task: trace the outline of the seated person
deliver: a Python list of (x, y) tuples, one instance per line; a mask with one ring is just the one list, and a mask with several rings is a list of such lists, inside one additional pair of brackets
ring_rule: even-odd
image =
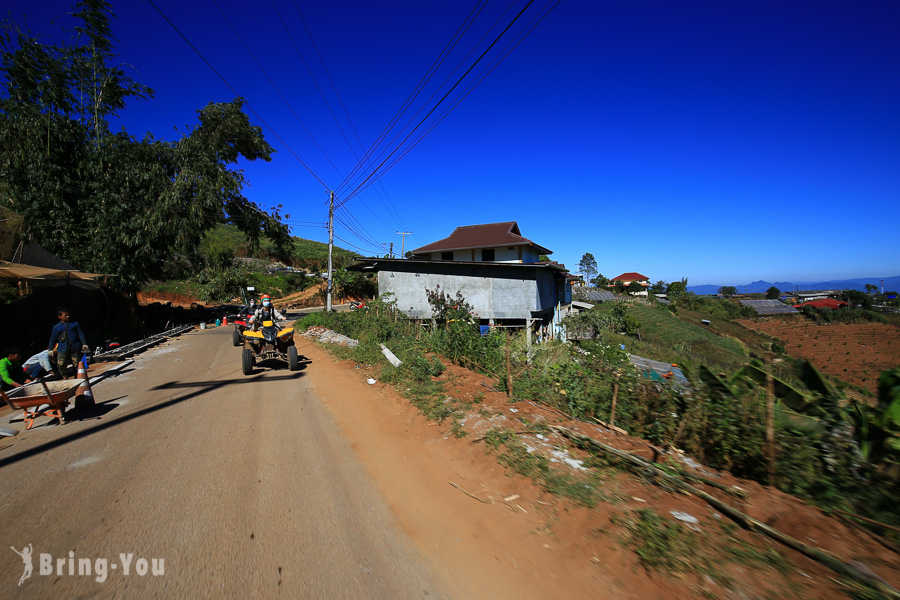
[(261, 299), (262, 306), (256, 309), (249, 321), (255, 331), (256, 331), (263, 322), (269, 320), (273, 321), (278, 320), (285, 320), (285, 318), (273, 305), (269, 296), (264, 294)]
[(6, 391), (20, 387), (25, 384), (31, 383), (31, 379), (27, 377), (21, 366), (20, 359), (20, 350), (15, 347), (11, 347), (6, 352), (6, 356), (0, 362), (0, 385), (4, 391)]
[(247, 317), (252, 316), (258, 307), (257, 306), (255, 298), (251, 298), (247, 306), (242, 306), (238, 314), (238, 317)]
[(44, 350), (28, 358), (21, 367), (30, 379), (35, 380), (47, 374), (52, 374), (54, 370), (49, 357), (49, 350)]

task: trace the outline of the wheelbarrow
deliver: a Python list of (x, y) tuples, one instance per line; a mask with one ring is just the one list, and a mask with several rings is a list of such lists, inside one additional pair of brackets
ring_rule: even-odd
[(27, 430), (33, 426), (34, 420), (41, 416), (47, 416), (57, 418), (62, 423), (69, 400), (74, 396), (84, 380), (79, 379), (46, 382), (41, 381), (16, 388), (8, 392), (0, 391), (3, 398), (13, 409), (20, 409), (24, 411), (24, 420)]

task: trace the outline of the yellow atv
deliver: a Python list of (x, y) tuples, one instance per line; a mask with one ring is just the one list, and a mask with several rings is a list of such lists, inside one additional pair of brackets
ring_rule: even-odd
[(299, 370), (299, 358), (293, 337), (293, 327), (281, 328), (269, 319), (262, 322), (262, 327), (256, 331), (248, 329), (243, 332), (244, 347), (242, 353), (242, 370), (244, 375), (252, 375), (255, 363), (273, 359), (287, 362), (290, 370), (295, 371)]

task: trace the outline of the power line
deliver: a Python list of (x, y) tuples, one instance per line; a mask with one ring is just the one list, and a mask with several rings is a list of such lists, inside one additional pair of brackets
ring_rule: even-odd
[[(173, 23), (152, 0), (148, 0), (149, 2), (175, 31), (223, 82), (237, 97), (242, 97), (231, 85)], [(246, 102), (246, 106), (259, 120), (278, 140), (307, 170), (325, 189), (330, 189), (324, 182), (291, 148), (259, 114), (255, 110), (249, 102)]]
[(437, 109), (489, 52), (509, 30), (529, 7), (530, 7), (534, 0), (529, 0), (527, 4), (523, 7), (513, 19), (498, 35), (466, 71), (428, 112), (410, 132), (384, 160), (349, 194), (345, 196), (340, 205), (341, 206), (347, 202), (360, 192), (368, 181), (377, 173), (379, 169), (399, 151), (402, 146)]
[(339, 176), (342, 176), (338, 169), (313, 135), (288, 101), (249, 47), (228, 18), (217, 2), (213, 0), (213, 3), (227, 23), (271, 85), (312, 141), (317, 148)]
[[(469, 84), (468, 88), (455, 99), (450, 106), (446, 107), (444, 111), (420, 133), (413, 143), (405, 148), (402, 153), (383, 169), (382, 175), (388, 171), (417, 145), (464, 99), (515, 49), (562, 0), (557, 0), (544, 14), (539, 13), (533, 20), (530, 27), (526, 27), (527, 31), (520, 33), (520, 38), (511, 40), (504, 51), (498, 58), (494, 59), (494, 63), (487, 68)], [(550, 6), (549, 1), (544, 7)]]

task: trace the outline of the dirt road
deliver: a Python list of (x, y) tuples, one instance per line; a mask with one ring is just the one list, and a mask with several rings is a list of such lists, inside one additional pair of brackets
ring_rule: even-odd
[(231, 346), (231, 328), (196, 331), (138, 357), (134, 368), (97, 386), (98, 409), (91, 414), (62, 426), (46, 425), (20, 434), (0, 454), (0, 557), (0, 598), (118, 597), (165, 598), (211, 597), (376, 598), (452, 597), (419, 550), (404, 533), (310, 381), (308, 372), (268, 371), (245, 378), (240, 371), (239, 350)]

